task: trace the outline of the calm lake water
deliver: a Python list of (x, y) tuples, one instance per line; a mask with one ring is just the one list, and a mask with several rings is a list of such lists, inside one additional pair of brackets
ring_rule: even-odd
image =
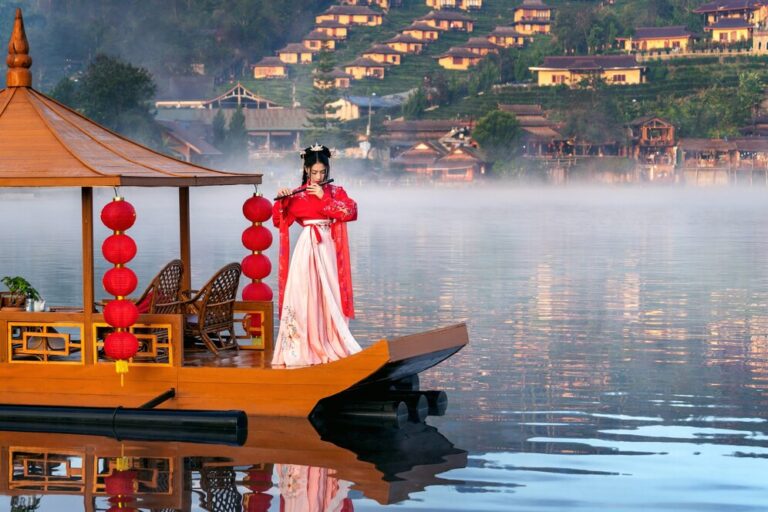
[[(334, 482), (347, 510), (470, 510), (485, 511), (638, 510), (764, 510), (768, 488), (765, 477), (768, 454), (768, 262), (768, 202), (764, 190), (717, 190), (590, 188), (532, 189), (497, 187), (403, 189), (368, 186), (347, 188), (360, 205), (360, 221), (350, 225), (357, 313), (351, 328), (364, 346), (381, 337), (409, 334), (466, 319), (472, 341), (461, 353), (423, 376), (422, 389), (444, 389), (450, 397), (447, 415), (427, 420), (438, 431), (428, 433), (436, 444), (466, 451), (466, 463), (454, 464), (425, 484), (416, 473), (400, 477), (416, 489), (396, 504), (383, 506), (360, 490), (359, 482)], [(50, 303), (67, 304), (80, 295), (79, 192), (54, 191), (27, 198), (21, 192), (0, 201), (0, 275), (29, 275)], [(240, 234), (246, 225), (239, 208), (252, 188), (193, 189), (193, 284), (200, 284), (222, 264), (243, 258)], [(126, 189), (122, 193), (137, 206), (139, 220), (129, 233), (137, 239), (140, 253), (132, 265), (143, 284), (178, 251), (176, 197), (173, 191)], [(211, 500), (210, 482), (190, 463), (191, 510), (241, 510), (242, 497), (253, 493), (243, 483), (248, 467), (233, 467), (228, 500)], [(281, 510), (279, 480), (313, 471), (297, 464), (275, 467), (270, 501), (258, 509), (251, 498), (242, 510)], [(37, 510), (83, 510), (82, 496), (46, 496), (28, 490), (27, 496), (42, 496)], [(284, 494), (286, 510), (324, 510), (297, 504)], [(109, 200), (111, 191), (97, 191), (97, 208)], [(0, 509), (10, 509), (11, 497), (2, 496)], [(111, 506), (100, 497), (96, 510)], [(107, 231), (98, 231), (95, 237), (99, 245)], [(107, 267), (99, 261), (98, 275)]]

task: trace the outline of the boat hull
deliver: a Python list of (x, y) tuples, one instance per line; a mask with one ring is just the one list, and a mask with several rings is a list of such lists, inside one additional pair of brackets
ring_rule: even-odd
[(392, 340), (381, 340), (352, 356), (326, 364), (293, 369), (261, 367), (185, 366), (132, 366), (122, 387), (112, 365), (92, 365), (52, 364), (38, 365), (6, 363), (0, 364), (0, 391), (4, 404), (87, 407), (138, 407), (172, 388), (176, 395), (156, 408), (192, 410), (241, 410), (251, 415), (307, 417), (321, 400), (361, 385), (394, 381), (420, 372), (451, 356), (469, 342), (465, 323), (452, 326)]

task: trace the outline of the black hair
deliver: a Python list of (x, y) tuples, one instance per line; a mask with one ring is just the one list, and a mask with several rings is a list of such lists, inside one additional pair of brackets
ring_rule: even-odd
[(330, 165), (329, 161), (331, 157), (331, 152), (329, 148), (323, 145), (316, 144), (307, 148), (301, 152), (301, 158), (304, 160), (302, 172), (302, 185), (309, 183), (309, 170), (315, 163), (321, 163), (325, 166), (326, 170), (324, 179), (327, 180), (330, 174)]

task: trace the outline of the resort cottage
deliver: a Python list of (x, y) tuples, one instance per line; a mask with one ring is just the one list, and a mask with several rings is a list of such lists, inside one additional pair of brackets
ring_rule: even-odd
[(315, 29), (338, 40), (345, 40), (348, 36), (348, 26), (333, 20), (324, 20), (316, 25)]
[(336, 50), (336, 38), (322, 31), (316, 29), (307, 34), (302, 40), (303, 45), (310, 50), (315, 51), (319, 51), (323, 50), (332, 51)]
[(482, 37), (476, 37), (474, 38), (470, 38), (467, 43), (459, 47), (467, 50), (479, 56), (485, 56), (491, 53), (498, 53), (499, 47), (494, 44), (487, 39)]
[(424, 42), (420, 39), (418, 39), (410, 35), (402, 34), (398, 34), (398, 35), (385, 41), (384, 44), (401, 53), (414, 54), (419, 54), (423, 51)]
[(599, 79), (610, 85), (639, 84), (645, 82), (645, 67), (639, 65), (634, 55), (594, 55), (590, 56), (561, 56), (545, 57), (544, 62), (541, 66), (530, 67), (529, 69), (538, 73), (538, 86), (544, 86), (565, 85), (574, 86), (585, 81)]
[(440, 66), (446, 69), (453, 70), (466, 70), (473, 66), (477, 65), (482, 59), (482, 57), (476, 53), (467, 49), (458, 47), (451, 48), (445, 53), (436, 57)]
[(551, 29), (551, 24), (554, 17), (554, 8), (548, 6), (540, 0), (524, 0), (522, 4), (514, 9), (513, 18), (513, 26), (516, 31), (527, 36), (539, 34), (549, 34)]
[(439, 34), (443, 29), (438, 28), (421, 21), (416, 21), (402, 30), (401, 33), (425, 42), (435, 41), (439, 38)]
[(374, 61), (374, 60), (361, 57), (344, 66), (344, 71), (353, 76), (356, 81), (365, 78), (373, 78), (383, 80), (385, 72), (385, 66), (381, 63)]
[(285, 63), (277, 57), (265, 57), (253, 66), (253, 75), (255, 79), (262, 79), (283, 78), (287, 78), (287, 71)]
[(313, 56), (313, 52), (300, 43), (290, 43), (277, 52), (279, 59), (286, 64), (307, 64), (312, 62)]
[(645, 51), (664, 50), (668, 49), (686, 51), (692, 46), (692, 34), (683, 26), (669, 26), (667, 27), (637, 27), (633, 36), (622, 38), (617, 38), (618, 42), (623, 43), (624, 50), (628, 52)]
[(401, 54), (389, 46), (382, 44), (377, 44), (362, 53), (362, 57), (381, 63), (395, 65), (400, 65), (401, 61)]
[(426, 0), (426, 5), (436, 10), (447, 9), (459, 9), (467, 11), (472, 10), (480, 10), (483, 6), (483, 0)]
[(522, 47), (525, 42), (525, 36), (516, 31), (514, 27), (508, 26), (497, 26), (492, 32), (487, 35), (487, 39), (492, 43), (498, 46), (506, 48), (513, 47)]
[(452, 11), (432, 11), (426, 15), (416, 19), (415, 21), (422, 21), (431, 26), (445, 30), (472, 32), (474, 27), (474, 20), (470, 17), (461, 13)]
[(751, 39), (754, 26), (744, 19), (734, 18), (722, 18), (712, 24), (704, 27), (704, 30), (712, 33), (712, 41), (717, 43), (730, 44)]
[(316, 23), (321, 23), (326, 20), (331, 20), (346, 25), (377, 26), (382, 24), (383, 20), (382, 14), (373, 10), (366, 6), (359, 6), (333, 5), (316, 17)]

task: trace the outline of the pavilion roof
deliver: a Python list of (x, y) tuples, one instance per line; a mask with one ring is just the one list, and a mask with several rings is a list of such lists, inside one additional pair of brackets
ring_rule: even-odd
[(13, 63), (8, 71), (6, 88), (0, 91), (0, 186), (13, 187), (170, 186), (177, 187), (261, 183), (261, 174), (240, 174), (214, 170), (177, 160), (154, 151), (131, 141), (101, 126), (73, 110), (37, 91), (31, 87), (30, 58), (20, 10), (17, 10), (9, 48), (9, 62)]

